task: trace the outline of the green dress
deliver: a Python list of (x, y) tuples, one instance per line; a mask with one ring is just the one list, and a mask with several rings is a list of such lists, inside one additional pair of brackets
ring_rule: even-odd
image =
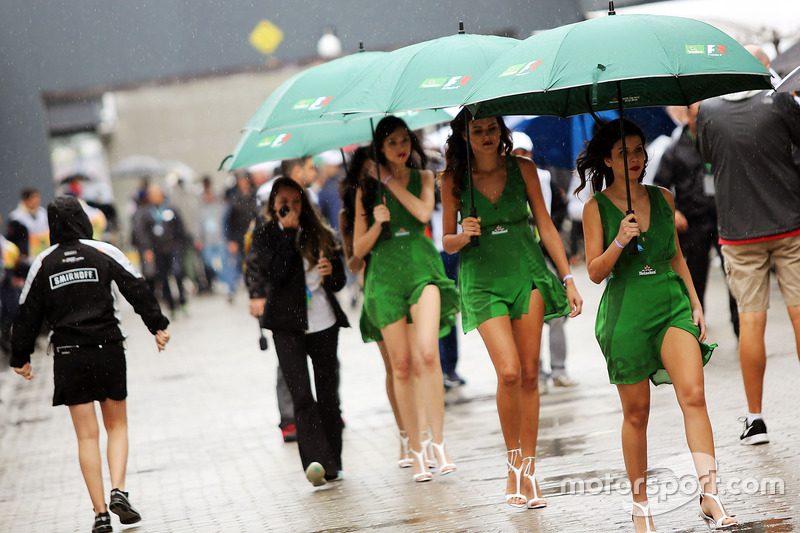
[[(651, 206), (650, 228), (639, 237), (640, 252), (634, 255), (623, 250), (612, 271), (599, 305), (595, 327), (596, 338), (606, 359), (609, 379), (612, 384), (630, 384), (637, 383), (649, 377), (654, 384), (672, 383), (661, 361), (661, 348), (665, 334), (670, 327), (684, 329), (699, 338), (699, 328), (693, 324), (692, 310), (688, 291), (682, 278), (671, 268), (671, 260), (676, 251), (674, 216), (672, 210), (657, 186), (646, 186)], [(603, 193), (596, 193), (594, 197), (597, 203), (604, 233), (605, 247), (612, 246), (624, 215)], [(707, 363), (715, 346), (700, 343), (703, 365)]]
[[(386, 189), (383, 195), (391, 217), (390, 223), (391, 236), (390, 240), (378, 239), (372, 249), (372, 257), (366, 273), (364, 292), (364, 309), (367, 321), (362, 320), (362, 337), (365, 342), (380, 340), (373, 328), (381, 329), (405, 317), (410, 321), (409, 307), (416, 303), (427, 285), (434, 284), (439, 288), (441, 300), (440, 323), (440, 335), (446, 334), (453, 327), (455, 314), (459, 311), (458, 293), (453, 282), (445, 274), (442, 260), (431, 239), (425, 235), (426, 225), (415, 217)], [(420, 197), (422, 185), (420, 172), (412, 168), (407, 190), (415, 196)], [(378, 196), (375, 206), (382, 201)]]
[[(545, 321), (570, 314), (569, 303), (563, 285), (547, 266), (541, 249), (534, 236), (528, 222), (529, 217), (527, 188), (515, 156), (510, 156), (506, 158), (507, 178), (504, 189), (497, 203), (493, 204), (476, 189), (474, 196), (476, 211), (481, 220), (481, 234), (478, 247), (466, 246), (460, 250), (459, 289), (461, 296), (462, 326), (465, 333), (476, 328), (485, 321), (495, 317), (507, 315), (512, 319), (518, 319), (528, 312), (531, 291), (538, 288), (545, 302)], [(461, 193), (461, 219), (467, 218), (470, 206), (469, 189)]]

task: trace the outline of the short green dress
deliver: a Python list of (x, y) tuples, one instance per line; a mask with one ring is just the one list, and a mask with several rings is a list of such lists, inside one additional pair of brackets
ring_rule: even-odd
[[(545, 304), (544, 321), (569, 314), (570, 310), (565, 288), (547, 266), (542, 251), (533, 234), (528, 222), (529, 217), (527, 188), (516, 158), (509, 155), (506, 159), (507, 177), (504, 189), (497, 203), (493, 204), (476, 189), (474, 196), (476, 211), (481, 220), (481, 234), (478, 247), (466, 246), (460, 250), (459, 289), (461, 296), (462, 326), (465, 333), (476, 328), (485, 321), (495, 317), (507, 315), (512, 319), (519, 319), (528, 312), (531, 290), (539, 289)], [(461, 193), (461, 219), (467, 218), (470, 206), (469, 189)]]
[[(606, 359), (609, 379), (612, 384), (634, 384), (649, 378), (656, 385), (671, 382), (661, 360), (661, 348), (666, 331), (672, 327), (683, 329), (699, 338), (699, 328), (693, 324), (692, 310), (687, 288), (682, 278), (671, 268), (671, 260), (676, 251), (674, 216), (671, 208), (657, 186), (646, 186), (651, 206), (650, 227), (639, 238), (640, 253), (636, 254), (623, 250), (612, 271), (599, 305), (595, 327), (596, 338)], [(603, 193), (594, 193), (603, 227), (605, 247), (612, 246), (624, 214)], [(707, 363), (716, 344), (710, 346), (700, 342), (703, 365)]]
[[(459, 311), (459, 298), (454, 282), (446, 276), (441, 258), (431, 239), (425, 235), (426, 224), (415, 218), (387, 189), (383, 195), (391, 217), (390, 223), (391, 236), (390, 240), (378, 239), (372, 249), (372, 256), (366, 275), (364, 290), (364, 309), (367, 321), (362, 320), (362, 337), (365, 342), (381, 340), (370, 326), (380, 329), (396, 322), (404, 317), (411, 321), (409, 312), (410, 306), (417, 303), (425, 287), (431, 283), (439, 287), (441, 301), (440, 322), (440, 336), (444, 335), (453, 327), (455, 314)], [(422, 185), (420, 172), (412, 168), (407, 190), (415, 196), (420, 197)], [(377, 196), (375, 206), (381, 202), (381, 197)]]

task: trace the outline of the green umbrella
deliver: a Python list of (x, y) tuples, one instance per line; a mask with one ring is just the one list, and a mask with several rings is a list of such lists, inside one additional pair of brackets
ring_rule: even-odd
[[(617, 15), (593, 19), (557, 28), (530, 37), (500, 56), (476, 83), (462, 103), (468, 106), (477, 118), (511, 114), (569, 116), (596, 111), (618, 109), (621, 117), (623, 108), (690, 104), (711, 97), (742, 90), (771, 88), (768, 71), (746, 49), (725, 33), (705, 23), (693, 19), (652, 15)], [(628, 213), (632, 212), (628, 193)], [(610, 14), (614, 14), (612, 1)]]
[[(232, 170), (249, 166), (262, 162), (289, 159), (313, 155), (329, 150), (358, 143), (369, 142), (372, 137), (370, 118), (379, 118), (385, 115), (364, 114), (352, 117), (348, 120), (338, 119), (320, 123), (301, 125), (283, 128), (276, 128), (266, 131), (251, 130), (245, 131), (233, 152), (223, 164), (224, 168)], [(445, 110), (422, 110), (393, 113), (405, 121), (411, 129), (418, 129), (433, 124), (447, 122), (453, 118)]]

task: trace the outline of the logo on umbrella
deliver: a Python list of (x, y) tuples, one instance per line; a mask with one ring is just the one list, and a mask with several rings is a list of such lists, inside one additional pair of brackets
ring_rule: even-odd
[(420, 86), (420, 88), (440, 88), (444, 90), (447, 89), (457, 89), (466, 85), (472, 77), (472, 75), (462, 75), (458, 76), (434, 78), (426, 78)]
[(693, 55), (706, 55), (712, 57), (717, 57), (727, 53), (727, 46), (725, 45), (709, 44), (711, 45), (686, 45), (686, 54)]
[(301, 100), (294, 104), (293, 109), (296, 110), (316, 110), (320, 109), (328, 104), (332, 100), (333, 96), (323, 96), (321, 97)]
[(256, 145), (260, 148), (267, 147), (272, 148), (276, 148), (285, 145), (289, 139), (293, 135), (290, 133), (282, 133), (282, 134), (270, 136), (264, 138)]
[(536, 60), (526, 63), (518, 64), (510, 66), (504, 71), (500, 75), (500, 77), (513, 76), (519, 76), (526, 75), (530, 73), (536, 69), (544, 60)]

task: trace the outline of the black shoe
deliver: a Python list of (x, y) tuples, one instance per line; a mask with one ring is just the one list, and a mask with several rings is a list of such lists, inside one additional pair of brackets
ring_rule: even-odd
[(454, 372), (443, 375), (444, 385), (446, 389), (450, 389), (462, 386), (467, 382)]
[(117, 489), (112, 489), (110, 497), (109, 509), (118, 516), (122, 524), (132, 524), (141, 521), (141, 516), (137, 510), (132, 506), (128, 498), (128, 493)]
[(755, 445), (769, 443), (769, 438), (767, 434), (767, 430), (764, 420), (759, 418), (753, 421), (752, 424), (748, 424), (746, 418), (743, 419), (745, 425), (744, 430), (740, 438), (740, 443), (743, 445)]
[(92, 529), (92, 533), (111, 533), (113, 530), (111, 523), (110, 516), (108, 512), (103, 512), (96, 515)]

